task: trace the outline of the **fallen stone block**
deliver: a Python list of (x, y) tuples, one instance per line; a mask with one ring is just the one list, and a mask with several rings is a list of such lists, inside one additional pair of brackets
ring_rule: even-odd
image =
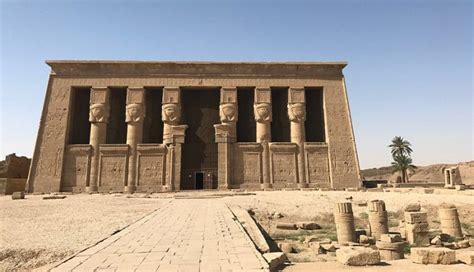
[(278, 223), (276, 226), (277, 229), (294, 230), (296, 230), (297, 229), (296, 224), (292, 223)]
[(12, 200), (26, 199), (25, 198), (25, 193), (23, 192), (13, 192), (12, 195)]
[(459, 251), (457, 252), (456, 253), (456, 260), (465, 264), (470, 265), (474, 265), (474, 251)]
[(380, 255), (378, 251), (370, 248), (362, 247), (342, 247), (336, 251), (336, 255), (338, 262), (339, 262), (345, 265), (354, 266), (358, 266), (375, 265), (380, 263)]
[(472, 247), (474, 247), (474, 239), (469, 239), (469, 245)]
[(278, 246), (283, 253), (292, 253), (294, 252), (294, 248), (293, 247), (290, 243), (285, 242), (282, 242), (278, 243)]
[(446, 265), (455, 263), (456, 261), (455, 251), (445, 248), (411, 248), (410, 258), (412, 262), (422, 264), (444, 264)]
[(431, 245), (442, 246), (442, 243), (444, 242), (442, 242), (440, 237), (439, 236), (435, 236), (430, 242)]
[(321, 228), (317, 223), (313, 222), (299, 222), (295, 224), (298, 229), (308, 230), (312, 230), (321, 229)]
[(310, 242), (308, 245), (308, 246), (312, 251), (317, 253), (318, 254), (325, 254), (326, 252), (326, 251), (321, 245), (319, 242)]
[(393, 243), (396, 242), (401, 242), (402, 240), (402, 238), (400, 234), (396, 233), (390, 233), (388, 234), (381, 234), (380, 241), (383, 242)]
[(321, 244), (321, 247), (327, 252), (334, 252), (336, 251), (336, 247), (335, 245), (331, 243), (332, 244)]
[(427, 213), (425, 212), (405, 212), (404, 215), (406, 224), (407, 223), (413, 224), (416, 223), (426, 223), (427, 221)]
[(45, 196), (44, 195), (43, 200), (49, 200), (60, 199), (64, 199), (67, 197), (64, 195), (48, 195), (50, 196)]
[(264, 259), (266, 260), (269, 265), (269, 270), (271, 271), (275, 271), (284, 264), (284, 262), (288, 261), (287, 257), (284, 253), (280, 252), (270, 252), (272, 253), (267, 253), (263, 254)]
[(407, 212), (417, 212), (421, 210), (421, 205), (418, 203), (410, 203), (412, 204), (408, 204), (405, 208), (404, 211)]
[(459, 248), (468, 248), (470, 247), (469, 240), (463, 240), (461, 241), (460, 241), (456, 243)]

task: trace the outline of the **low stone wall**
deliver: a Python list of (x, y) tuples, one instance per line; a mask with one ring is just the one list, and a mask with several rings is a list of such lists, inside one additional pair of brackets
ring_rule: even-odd
[(25, 191), (25, 188), (27, 179), (11, 178), (0, 178), (0, 195), (10, 195), (14, 192), (21, 191)]

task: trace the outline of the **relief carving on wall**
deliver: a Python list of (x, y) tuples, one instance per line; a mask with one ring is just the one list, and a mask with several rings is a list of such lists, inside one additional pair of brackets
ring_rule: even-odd
[(271, 104), (267, 103), (260, 103), (258, 104), (254, 104), (254, 111), (255, 119), (257, 122), (261, 122), (263, 123), (272, 121), (272, 113)]
[(295, 173), (296, 166), (295, 159), (295, 155), (291, 153), (282, 153), (278, 154), (272, 154), (273, 183), (294, 183), (296, 178), (296, 171)]
[(142, 122), (144, 119), (145, 115), (143, 107), (143, 105), (139, 104), (131, 103), (133, 104), (128, 104), (126, 107), (126, 120), (125, 120), (128, 124), (129, 122), (131, 123)]
[(181, 114), (180, 106), (177, 104), (163, 104), (162, 107), (162, 121), (166, 123), (167, 124), (174, 125), (178, 124), (180, 120)]
[(236, 122), (238, 117), (238, 114), (237, 105), (233, 103), (224, 103), (219, 106), (220, 110), (219, 109), (221, 123), (222, 121), (223, 123), (227, 122)]
[(290, 121), (295, 122), (304, 122), (305, 120), (306, 115), (305, 104), (303, 103), (295, 103), (291, 104), (288, 104), (288, 114)]
[(138, 184), (141, 185), (161, 185), (163, 181), (164, 163), (164, 156), (146, 155), (148, 156), (141, 155), (139, 158), (139, 170), (138, 175), (139, 173)]
[(97, 103), (99, 104), (94, 104), (90, 105), (89, 116), (89, 122), (94, 123), (106, 123), (108, 120), (108, 110), (105, 104)]

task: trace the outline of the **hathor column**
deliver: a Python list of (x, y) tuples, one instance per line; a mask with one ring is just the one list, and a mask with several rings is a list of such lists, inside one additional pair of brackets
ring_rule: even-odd
[(99, 146), (106, 143), (106, 133), (109, 114), (109, 89), (106, 87), (93, 87), (91, 90), (90, 98), (89, 121), (91, 125), (90, 136), (90, 144), (92, 148), (91, 161), (91, 166), (89, 183), (86, 188), (86, 192), (94, 192), (98, 191), (98, 180), (99, 156)]
[(136, 150), (137, 148), (137, 144), (142, 142), (143, 138), (143, 123), (145, 115), (144, 104), (144, 88), (128, 88), (127, 95), (126, 115), (127, 131), (127, 135), (126, 144), (128, 144), (130, 148), (128, 168), (128, 172), (127, 183), (124, 189), (125, 192), (134, 193), (136, 186), (136, 180), (137, 154)]
[(232, 145), (236, 140), (236, 124), (238, 117), (237, 94), (237, 90), (234, 86), (233, 88), (223, 87), (220, 93), (220, 99), (219, 112), (221, 124), (214, 125), (215, 129), (215, 139), (218, 144), (218, 175), (219, 179), (218, 184), (218, 189), (231, 189), (232, 169), (232, 159), (233, 157), (232, 152), (233, 150)]
[(305, 105), (305, 92), (304, 88), (293, 88), (295, 87), (289, 89), (288, 96), (288, 115), (290, 120), (291, 130), (291, 142), (298, 144), (298, 155), (297, 159), (298, 175), (298, 188), (306, 188), (307, 184), (305, 181), (305, 174), (304, 153), (305, 131), (306, 106)]
[(255, 90), (254, 109), (254, 113), (256, 122), (256, 142), (261, 144), (263, 148), (262, 157), (262, 181), (261, 185), (262, 189), (273, 187), (270, 181), (270, 164), (269, 143), (271, 140), (271, 126), (270, 128), (272, 118), (271, 92), (270, 88), (265, 88), (257, 87)]

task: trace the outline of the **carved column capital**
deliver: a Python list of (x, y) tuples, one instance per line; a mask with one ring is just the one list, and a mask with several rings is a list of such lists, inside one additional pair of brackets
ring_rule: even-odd
[(272, 107), (270, 103), (257, 103), (259, 104), (254, 104), (254, 111), (255, 119), (257, 122), (264, 123), (270, 123), (272, 120)]
[(219, 109), (220, 119), (222, 123), (224, 123), (237, 122), (238, 118), (238, 109), (236, 104), (234, 103), (224, 103), (219, 105)]
[(95, 104), (91, 104), (89, 110), (89, 122), (94, 123), (108, 123), (109, 113), (107, 105), (101, 103), (97, 103)]
[(304, 122), (306, 117), (306, 113), (305, 104), (303, 103), (291, 103), (293, 104), (288, 104), (288, 115), (291, 122)]
[(235, 130), (233, 129), (231, 124), (227, 123), (223, 123), (221, 124), (216, 124), (214, 125), (215, 131), (215, 139), (216, 143), (231, 143), (236, 141), (236, 139)]
[(143, 122), (145, 116), (145, 112), (144, 107), (142, 104), (132, 103), (133, 104), (128, 104), (126, 107), (126, 120), (124, 120), (128, 123), (136, 123)]
[(163, 104), (162, 107), (162, 120), (165, 124), (172, 125), (178, 125), (181, 117), (181, 108), (178, 104), (170, 103), (168, 104)]

